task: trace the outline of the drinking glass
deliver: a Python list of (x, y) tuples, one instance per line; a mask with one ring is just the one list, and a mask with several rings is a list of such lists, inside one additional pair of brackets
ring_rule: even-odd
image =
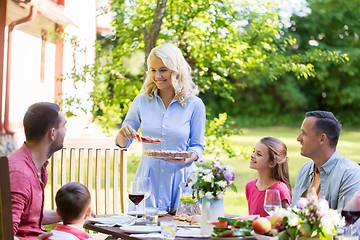
[(145, 221), (147, 225), (157, 226), (158, 224), (158, 220), (159, 210), (157, 206), (156, 207), (155, 197), (152, 195), (151, 194), (145, 208)]
[(129, 199), (135, 204), (135, 208), (136, 220), (138, 216), (138, 206), (140, 202), (144, 199), (144, 195), (145, 195), (142, 189), (142, 186), (140, 181), (132, 181), (130, 184), (129, 195)]
[(276, 208), (280, 208), (281, 206), (281, 204), (280, 193), (278, 189), (267, 189), (265, 195), (264, 206), (264, 210), (271, 216), (272, 216)]
[(141, 188), (144, 193), (144, 198), (146, 199), (151, 195), (152, 191), (151, 178), (149, 177), (139, 177), (136, 179), (139, 183), (140, 181)]
[(353, 225), (360, 217), (360, 209), (358, 209), (356, 205), (350, 200), (353, 198), (349, 197), (343, 196), (341, 206), (341, 214), (345, 219), (346, 223), (348, 227), (348, 231), (347, 235), (352, 235), (352, 229)]
[(162, 221), (161, 223), (160, 221), (161, 229), (161, 233), (164, 239), (168, 240), (173, 239), (175, 239), (175, 237), (177, 229), (177, 222), (175, 221)]

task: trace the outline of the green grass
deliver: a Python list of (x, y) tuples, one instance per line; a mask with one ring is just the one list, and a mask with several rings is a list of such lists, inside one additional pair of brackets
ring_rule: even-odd
[[(270, 127), (266, 128), (248, 128), (242, 129), (242, 135), (231, 136), (230, 140), (243, 151), (247, 151), (247, 160), (243, 157), (228, 158), (224, 155), (220, 155), (220, 160), (226, 164), (232, 165), (235, 171), (236, 178), (235, 183), (238, 191), (236, 193), (229, 189), (226, 193), (224, 198), (225, 208), (225, 212), (238, 215), (248, 215), (247, 202), (245, 195), (245, 186), (247, 182), (256, 178), (256, 171), (249, 168), (249, 157), (255, 144), (263, 137), (268, 136), (272, 136), (280, 138), (287, 145), (290, 177), (290, 181), (293, 187), (297, 173), (302, 164), (310, 160), (310, 159), (302, 157), (300, 154), (300, 144), (295, 140), (300, 132), (299, 128), (281, 127)], [(340, 153), (352, 160), (360, 163), (360, 154), (358, 148), (360, 137), (360, 130), (356, 129), (343, 129), (338, 146)], [(132, 181), (140, 157), (140, 153), (129, 153), (128, 160), (128, 181)], [(215, 157), (211, 155), (204, 155), (204, 158), (210, 162)]]
[[(272, 127), (262, 128), (257, 128), (246, 128), (242, 129), (242, 135), (236, 135), (231, 137), (230, 139), (235, 146), (246, 152), (245, 157), (227, 158), (225, 154), (220, 154), (219, 158), (223, 163), (232, 165), (236, 174), (235, 184), (238, 191), (236, 193), (229, 189), (226, 193), (224, 198), (225, 208), (225, 212), (237, 215), (248, 215), (247, 202), (245, 195), (245, 186), (247, 182), (256, 178), (256, 171), (249, 168), (249, 161), (250, 155), (255, 144), (263, 137), (268, 136), (272, 136), (280, 138), (287, 145), (290, 177), (290, 181), (293, 187), (299, 167), (304, 163), (310, 160), (301, 156), (299, 152), (300, 150), (300, 145), (296, 140), (299, 133), (299, 128), (281, 127)], [(360, 137), (360, 129), (343, 129), (338, 146), (340, 153), (354, 161), (360, 163), (360, 154), (358, 150)], [(128, 150), (128, 183), (133, 180), (135, 173), (141, 157), (141, 146)], [(50, 197), (50, 181), (46, 190), (46, 201), (45, 199), (46, 208), (49, 209)], [(210, 155), (205, 153), (204, 158), (209, 161), (215, 159), (214, 155)]]

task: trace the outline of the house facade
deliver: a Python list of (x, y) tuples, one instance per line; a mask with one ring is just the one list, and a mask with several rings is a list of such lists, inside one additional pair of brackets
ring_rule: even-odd
[[(0, 137), (0, 154), (6, 155), (17, 147), (24, 139), (22, 125), (22, 119), (27, 108), (35, 102), (46, 101), (60, 103), (65, 96), (74, 94), (74, 82), (66, 77), (70, 73), (86, 64), (91, 64), (95, 58), (95, 50), (94, 45), (98, 31), (109, 31), (111, 16), (107, 14), (100, 14), (103, 9), (108, 7), (108, 2), (103, 0), (0, 0)], [(85, 92), (90, 91), (92, 86), (84, 85)]]

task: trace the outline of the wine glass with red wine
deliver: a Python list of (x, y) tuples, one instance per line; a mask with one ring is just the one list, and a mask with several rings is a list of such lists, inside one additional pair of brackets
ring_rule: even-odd
[(352, 233), (352, 226), (360, 217), (360, 210), (356, 205), (354, 201), (353, 201), (351, 197), (346, 197), (345, 195), (342, 199), (342, 203), (341, 214), (345, 219), (346, 223), (347, 224), (349, 229), (349, 234), (347, 235), (351, 235)]
[(141, 181), (132, 181), (130, 184), (129, 195), (129, 199), (135, 204), (135, 208), (136, 220), (138, 217), (138, 206), (140, 202), (144, 199), (145, 194), (142, 188), (142, 186)]

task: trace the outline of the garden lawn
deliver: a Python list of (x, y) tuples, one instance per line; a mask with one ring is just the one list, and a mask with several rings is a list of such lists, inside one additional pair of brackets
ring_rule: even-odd
[[(298, 171), (302, 164), (310, 160), (300, 155), (300, 144), (295, 140), (300, 132), (299, 128), (282, 127), (256, 128), (246, 128), (242, 129), (242, 135), (236, 135), (229, 138), (233, 144), (246, 154), (233, 158), (229, 158), (224, 154), (220, 154), (218, 158), (213, 154), (207, 154), (206, 149), (203, 158), (210, 162), (216, 158), (220, 159), (225, 164), (229, 164), (233, 167), (236, 176), (235, 183), (238, 191), (236, 193), (229, 189), (226, 193), (224, 198), (225, 208), (225, 213), (239, 215), (248, 215), (247, 202), (245, 195), (245, 186), (247, 182), (256, 178), (256, 171), (249, 168), (249, 163), (250, 155), (256, 143), (263, 137), (268, 136), (272, 136), (280, 138), (287, 145), (288, 151), (288, 156), (290, 175), (290, 181), (293, 188), (296, 176)], [(360, 129), (343, 129), (339, 140), (338, 149), (341, 154), (360, 164), (360, 154), (359, 150), (360, 140)], [(128, 183), (133, 180), (135, 173), (141, 157), (141, 143), (135, 143), (138, 144), (129, 148), (128, 155)], [(45, 208), (50, 210), (50, 184), (49, 182), (46, 192)]]
[[(234, 144), (243, 148), (248, 147), (251, 153), (255, 144), (263, 137), (268, 136), (273, 136), (279, 138), (287, 145), (288, 151), (288, 157), (290, 180), (292, 187), (293, 188), (298, 171), (302, 164), (310, 160), (300, 155), (300, 144), (296, 139), (300, 132), (299, 128), (280, 127), (262, 128), (249, 128), (243, 129), (243, 135), (231, 137), (231, 140)], [(255, 178), (256, 178), (256, 171), (249, 168), (249, 159), (240, 158), (226, 159), (223, 161), (227, 162), (233, 166), (235, 170), (236, 178), (235, 183), (238, 190), (237, 193), (228, 190), (224, 199), (225, 205), (225, 212), (240, 215), (248, 215), (247, 204), (245, 193), (245, 186), (247, 182)], [(354, 161), (360, 163), (360, 152), (358, 151), (360, 142), (360, 130), (348, 129), (343, 129), (339, 140), (338, 149), (341, 154)]]
[[(296, 176), (298, 171), (302, 164), (310, 160), (310, 159), (300, 156), (300, 145), (296, 139), (300, 131), (300, 126), (297, 128), (284, 127), (254, 128), (246, 128), (242, 129), (242, 135), (237, 135), (230, 138), (234, 145), (238, 147), (243, 151), (247, 151), (246, 158), (242, 156), (232, 158), (228, 158), (222, 153), (219, 158), (223, 163), (232, 165), (236, 176), (235, 183), (238, 191), (236, 193), (229, 189), (226, 193), (224, 198), (225, 208), (225, 213), (240, 215), (248, 215), (247, 202), (245, 195), (245, 186), (247, 182), (256, 178), (256, 171), (249, 168), (249, 163), (250, 155), (253, 150), (254, 145), (263, 137), (268, 136), (273, 136), (281, 139), (287, 145), (288, 151), (289, 170), (290, 174), (290, 181), (293, 188)], [(360, 163), (360, 151), (358, 151), (360, 143), (360, 129), (343, 129), (339, 140), (338, 149), (343, 155), (356, 162)], [(130, 153), (128, 157), (128, 182), (132, 180), (141, 156), (137, 153)], [(203, 157), (208, 161), (215, 159), (214, 155), (210, 155), (205, 153)]]

